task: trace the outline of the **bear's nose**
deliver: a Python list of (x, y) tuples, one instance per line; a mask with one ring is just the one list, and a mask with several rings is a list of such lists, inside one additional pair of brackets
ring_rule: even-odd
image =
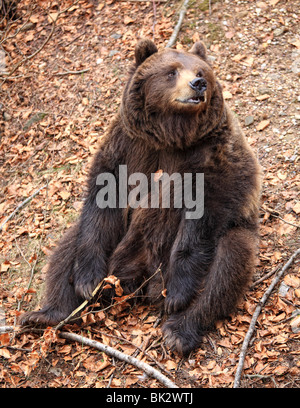
[(196, 77), (191, 81), (189, 83), (190, 87), (194, 90), (198, 92), (202, 92), (206, 90), (207, 88), (207, 81), (203, 78)]

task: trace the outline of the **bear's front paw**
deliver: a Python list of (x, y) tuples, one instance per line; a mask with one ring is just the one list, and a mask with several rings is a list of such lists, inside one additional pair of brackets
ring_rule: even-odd
[(168, 319), (164, 324), (162, 330), (164, 337), (165, 342), (168, 347), (172, 350), (177, 352), (181, 356), (187, 356), (199, 346), (201, 342), (202, 338), (202, 334), (198, 327), (189, 327), (188, 316), (181, 314), (175, 314)]
[(105, 268), (104, 264), (100, 262), (98, 258), (89, 261), (84, 258), (82, 258), (79, 263), (78, 259), (75, 264), (74, 271), (72, 278), (75, 292), (78, 297), (85, 300), (91, 300), (94, 290), (107, 274), (104, 272)]
[(76, 295), (86, 300), (91, 300), (93, 292), (96, 287), (102, 279), (92, 279), (94, 280), (87, 281), (79, 280), (74, 286)]

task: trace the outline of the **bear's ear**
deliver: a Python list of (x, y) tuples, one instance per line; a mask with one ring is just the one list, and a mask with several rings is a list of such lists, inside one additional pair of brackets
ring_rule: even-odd
[(137, 67), (153, 54), (157, 52), (158, 50), (156, 46), (151, 40), (147, 39), (143, 39), (138, 42), (135, 48), (135, 53), (136, 67)]
[(205, 46), (203, 42), (199, 41), (195, 43), (191, 49), (190, 52), (198, 56), (202, 59), (206, 61), (207, 61), (207, 51)]

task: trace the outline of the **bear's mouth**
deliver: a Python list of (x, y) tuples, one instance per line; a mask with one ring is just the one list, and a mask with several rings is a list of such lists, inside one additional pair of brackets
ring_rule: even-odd
[(186, 104), (192, 104), (196, 105), (201, 103), (205, 103), (207, 98), (206, 97), (206, 92), (201, 93), (203, 94), (198, 94), (192, 97), (185, 99), (177, 99), (178, 102)]

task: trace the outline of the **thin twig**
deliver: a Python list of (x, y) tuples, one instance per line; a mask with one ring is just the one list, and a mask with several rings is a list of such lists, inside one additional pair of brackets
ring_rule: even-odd
[[(146, 2), (150, 2), (153, 0), (118, 0), (116, 1), (123, 2), (141, 2), (139, 3)], [(159, 3), (165, 3), (169, 1), (170, 0), (158, 0)]]
[(56, 76), (73, 75), (78, 75), (89, 71), (90, 69), (91, 68), (86, 68), (88, 69), (84, 69), (79, 71), (72, 71), (60, 72), (52, 74), (52, 75)]
[(234, 382), (234, 388), (239, 388), (241, 379), (241, 376), (247, 351), (248, 346), (254, 332), (257, 319), (263, 307), (274, 288), (296, 257), (300, 254), (300, 248), (295, 251), (288, 261), (274, 278), (258, 304), (253, 314), (248, 331), (247, 332), (241, 348), (240, 356)]
[[(38, 249), (36, 253), (36, 257), (33, 266), (31, 266), (29, 262), (28, 262), (23, 254), (22, 250), (18, 247), (17, 240), (15, 240), (16, 244), (20, 251), (23, 257), (31, 269), (29, 282), (28, 283), (26, 292), (24, 293), (23, 294), (21, 298), (18, 302), (18, 306), (17, 310), (20, 311), (22, 305), (23, 299), (24, 301), (25, 296), (30, 288), (34, 277), (36, 267), (38, 262), (42, 247), (42, 243), (44, 236), (45, 232), (46, 216), (47, 209), (48, 195), (48, 187), (49, 181), (47, 181), (46, 188), (47, 186), (46, 193), (46, 204), (44, 210), (44, 217), (43, 228), (39, 241), (39, 245)], [(16, 325), (17, 316), (15, 316), (15, 323)]]
[(164, 385), (169, 388), (178, 388), (178, 386), (164, 375), (156, 369), (148, 364), (132, 356), (126, 354), (109, 346), (99, 342), (73, 333), (65, 332), (60, 332), (59, 335), (62, 338), (78, 342), (85, 345), (95, 348), (111, 356), (119, 359), (133, 365), (142, 370), (148, 375), (156, 379)]
[(9, 77), (24, 63), (30, 60), (36, 56), (47, 44), (50, 40), (55, 30), (56, 24), (58, 17), (57, 18), (53, 23), (51, 31), (49, 35), (38, 50), (37, 50), (32, 54), (26, 57), (25, 57), (15, 65), (12, 69), (7, 75), (7, 77)]
[(264, 275), (260, 278), (253, 282), (252, 286), (251, 284), (251, 289), (258, 285), (258, 284), (262, 282), (274, 274), (278, 271), (279, 267), (276, 267), (276, 268), (272, 270), (266, 274)]
[(187, 11), (189, 0), (184, 0), (184, 2), (180, 10), (179, 14), (179, 18), (177, 23), (169, 40), (166, 46), (166, 48), (169, 48), (173, 46), (174, 45), (179, 32), (184, 18)]
[(58, 12), (56, 17), (54, 20), (51, 16), (51, 20), (53, 21), (52, 26), (50, 33), (46, 39), (42, 44), (35, 52), (28, 56), (26, 56), (20, 61), (15, 65), (9, 73), (5, 75), (6, 78), (10, 77), (21, 65), (35, 57), (48, 43), (52, 37), (56, 27), (56, 24), (58, 20), (64, 12), (68, 11), (68, 10), (79, 2), (79, 0), (76, 0), (76, 1), (67, 7), (65, 9)]
[(261, 207), (262, 211), (270, 213), (271, 215), (272, 216), (279, 219), (283, 222), (296, 228), (300, 228), (300, 225), (294, 224), (286, 220), (279, 215), (278, 211), (275, 210), (269, 207), (264, 206), (266, 207), (265, 208)]
[(21, 209), (35, 197), (42, 189), (46, 188), (48, 184), (45, 184), (45, 185), (41, 187), (29, 197), (19, 204), (17, 207), (9, 216), (0, 226), (0, 233), (3, 229), (3, 228), (8, 221)]

